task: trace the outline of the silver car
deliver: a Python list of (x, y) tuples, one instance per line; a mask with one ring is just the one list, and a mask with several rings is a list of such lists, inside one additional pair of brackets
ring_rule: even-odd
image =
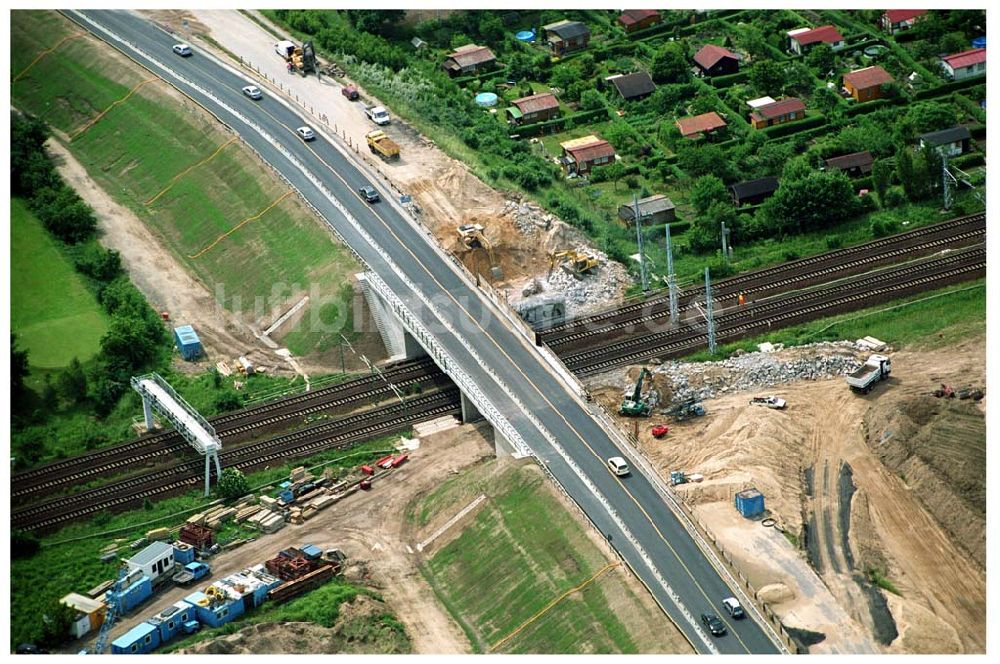
[(253, 100), (258, 100), (262, 98), (262, 92), (257, 86), (253, 85), (249, 85), (242, 88), (242, 91), (244, 95)]
[(303, 141), (310, 141), (315, 140), (316, 136), (313, 130), (308, 126), (303, 126), (296, 129), (297, 134), (301, 137)]
[(173, 52), (183, 57), (191, 56), (193, 52), (190, 46), (186, 44), (175, 44), (172, 48)]

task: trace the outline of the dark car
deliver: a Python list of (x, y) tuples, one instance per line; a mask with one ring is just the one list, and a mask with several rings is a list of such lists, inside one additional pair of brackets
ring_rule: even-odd
[(723, 623), (716, 615), (708, 613), (703, 613), (701, 616), (701, 621), (708, 629), (713, 636), (721, 636), (726, 634), (726, 629)]
[(377, 191), (371, 185), (366, 185), (359, 188), (358, 192), (367, 203), (375, 203), (380, 201), (380, 197)]
[(47, 650), (38, 647), (37, 645), (29, 643), (22, 643), (16, 647), (16, 654), (49, 654)]

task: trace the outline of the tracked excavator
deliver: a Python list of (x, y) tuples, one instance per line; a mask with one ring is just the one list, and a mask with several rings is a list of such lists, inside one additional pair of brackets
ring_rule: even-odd
[(649, 404), (642, 400), (642, 387), (644, 378), (652, 376), (644, 366), (641, 370), (632, 395), (623, 400), (619, 410), (619, 414), (632, 417), (648, 417), (651, 413), (652, 409)]
[(600, 262), (596, 255), (588, 251), (567, 250), (563, 251), (555, 252), (550, 253), (550, 268), (549, 273), (550, 277), (553, 269), (558, 265), (565, 271), (578, 279), (582, 279), (586, 273), (598, 266)]

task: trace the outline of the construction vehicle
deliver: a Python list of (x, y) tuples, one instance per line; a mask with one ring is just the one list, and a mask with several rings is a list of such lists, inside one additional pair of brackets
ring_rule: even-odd
[(648, 376), (651, 378), (651, 374), (644, 366), (641, 370), (632, 394), (624, 399), (619, 410), (619, 414), (632, 417), (648, 417), (651, 413), (652, 409), (649, 404), (642, 400), (642, 386), (644, 378)]
[(665, 437), (669, 432), (669, 426), (665, 424), (661, 424), (652, 426), (651, 433), (654, 438), (660, 439)]
[(750, 405), (755, 405), (762, 406), (773, 409), (785, 409), (787, 405), (785, 400), (775, 396), (764, 396), (762, 397), (753, 397), (749, 402)]
[(398, 160), (400, 156), (400, 146), (390, 138), (381, 130), (374, 130), (366, 134), (366, 140), (369, 148), (372, 153), (377, 155), (385, 161), (389, 161)]
[(491, 273), (494, 279), (502, 279), (502, 271), (496, 262), (492, 243), (485, 237), (483, 225), (478, 224), (463, 224), (458, 227), (457, 231), (464, 246), (469, 250), (482, 249), (486, 252), (489, 260)]
[(123, 563), (119, 570), (117, 578), (113, 586), (105, 594), (106, 614), (92, 650), (82, 650), (80, 654), (103, 654), (106, 649), (111, 630), (118, 616), (120, 605), (119, 596), (124, 589), (129, 573), (129, 566)]
[(670, 471), (670, 485), (675, 486), (687, 483), (687, 479), (685, 473), (682, 471)]
[(283, 40), (275, 44), (276, 53), (282, 57), (288, 63), (290, 63), (292, 68), (303, 76), (317, 70), (317, 60), (312, 41), (304, 42), (301, 47), (288, 40)]
[(572, 275), (578, 279), (582, 279), (585, 274), (600, 264), (598, 257), (593, 253), (587, 250), (582, 251), (572, 250), (567, 250), (563, 251), (550, 253), (550, 265), (549, 276), (557, 264), (561, 266), (563, 270)]
[(382, 126), (390, 124), (390, 117), (388, 111), (383, 106), (373, 105), (365, 107), (365, 113), (371, 121), (380, 126)]
[(691, 399), (675, 406), (668, 412), (679, 421), (683, 421), (693, 417), (698, 417), (706, 415), (706, 411), (702, 403), (696, 399)]
[(846, 382), (854, 391), (866, 394), (880, 381), (888, 378), (891, 372), (891, 361), (889, 357), (879, 354), (872, 354), (863, 366), (856, 371), (846, 376)]

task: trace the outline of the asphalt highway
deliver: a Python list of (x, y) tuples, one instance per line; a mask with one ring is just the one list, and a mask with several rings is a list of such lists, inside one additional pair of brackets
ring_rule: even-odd
[[(266, 88), (263, 100), (251, 102), (240, 91), (249, 81), (196, 49), (192, 57), (175, 56), (170, 47), (178, 41), (140, 16), (122, 11), (86, 11), (66, 15), (206, 108), (237, 133), (292, 184), (419, 319), (455, 363), (471, 376), (489, 401), (521, 435), (538, 459), (623, 557), (699, 653), (778, 653), (778, 646), (753, 618), (734, 622), (722, 609), (721, 600), (734, 594), (647, 477), (636, 469), (627, 477), (618, 477), (607, 471), (606, 458), (621, 455), (611, 437), (524, 337), (513, 329), (475, 287), (471, 287), (402, 212), (386, 202), (368, 205), (357, 194), (358, 188), (373, 181), (322, 134), (323, 128), (276, 99)], [(727, 624), (727, 636), (710, 637), (698, 619), (702, 611), (716, 614)], [(376, 246), (355, 227), (316, 184), (315, 177), (363, 227)], [(305, 144), (293, 131), (304, 124), (317, 129), (318, 139)], [(81, 18), (81, 14), (103, 27), (105, 31)], [(382, 188), (383, 199), (393, 195)]]

